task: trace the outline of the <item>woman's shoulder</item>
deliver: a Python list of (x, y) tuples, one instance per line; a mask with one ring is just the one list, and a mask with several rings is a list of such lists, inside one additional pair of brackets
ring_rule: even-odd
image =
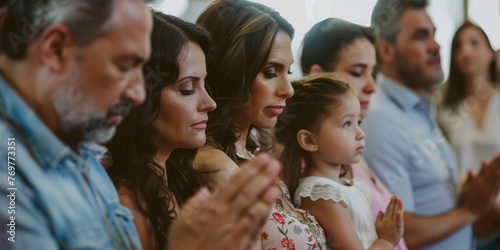
[(229, 166), (233, 167), (235, 166), (237, 167), (236, 163), (224, 152), (218, 148), (211, 145), (205, 145), (199, 149), (193, 163), (193, 167), (197, 170), (203, 172), (216, 172), (225, 168)]
[(137, 194), (135, 190), (124, 182), (123, 183), (122, 181), (117, 184), (116, 188), (118, 193), (119, 199), (121, 204), (125, 206), (131, 210), (140, 210), (139, 207), (140, 207), (139, 202), (137, 198)]

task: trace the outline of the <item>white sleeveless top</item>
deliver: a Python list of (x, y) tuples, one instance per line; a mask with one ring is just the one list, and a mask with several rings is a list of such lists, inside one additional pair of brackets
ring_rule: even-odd
[[(355, 178), (352, 186), (347, 186), (323, 177), (306, 177), (300, 179), (294, 198), (294, 203), (300, 207), (302, 198), (307, 197), (314, 201), (319, 200), (317, 199), (329, 200), (336, 203), (340, 203), (348, 208), (354, 226), (365, 249), (368, 249), (378, 238), (375, 227), (374, 219), (370, 207), (370, 188), (360, 180)], [(330, 222), (335, 224), (335, 221)]]

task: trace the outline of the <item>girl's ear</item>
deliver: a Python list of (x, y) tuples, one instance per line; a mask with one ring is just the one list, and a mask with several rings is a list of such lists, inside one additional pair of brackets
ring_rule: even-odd
[(315, 152), (319, 149), (318, 148), (314, 139), (311, 132), (307, 130), (303, 129), (301, 129), (297, 134), (297, 140), (300, 147), (304, 150), (308, 152)]
[(311, 67), (309, 72), (312, 74), (315, 73), (319, 73), (324, 72), (324, 69), (318, 64), (313, 64)]

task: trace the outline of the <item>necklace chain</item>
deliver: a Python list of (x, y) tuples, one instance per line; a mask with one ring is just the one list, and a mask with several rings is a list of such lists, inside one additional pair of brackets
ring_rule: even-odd
[[(238, 150), (236, 150), (236, 155), (241, 158), (244, 159), (248, 159), (245, 155), (238, 152)], [(247, 152), (250, 157), (250, 158), (254, 158), (256, 156), (249, 150), (247, 150)]]

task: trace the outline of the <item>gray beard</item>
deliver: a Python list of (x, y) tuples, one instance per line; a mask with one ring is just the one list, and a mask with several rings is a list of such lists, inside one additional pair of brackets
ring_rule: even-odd
[(436, 74), (432, 76), (426, 76), (424, 71), (422, 68), (416, 67), (409, 62), (404, 56), (400, 55), (399, 51), (396, 51), (397, 65), (397, 72), (403, 80), (405, 85), (412, 88), (431, 90), (432, 89), (443, 81), (443, 74), (442, 69), (440, 74)]
[(73, 146), (78, 145), (81, 141), (88, 140), (101, 144), (110, 141), (116, 130), (116, 125), (107, 122), (107, 112), (97, 109), (93, 103), (92, 98), (90, 98), (78, 88), (78, 69), (77, 72), (73, 72), (72, 77), (67, 85), (61, 87), (54, 92), (51, 97), (52, 103), (58, 117), (60, 130), (64, 138)]

